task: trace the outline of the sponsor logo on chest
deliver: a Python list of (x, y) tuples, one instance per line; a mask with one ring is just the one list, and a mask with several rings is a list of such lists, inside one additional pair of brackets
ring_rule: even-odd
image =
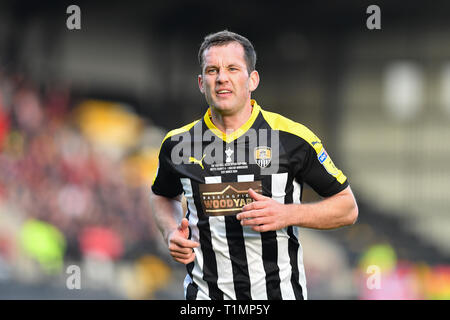
[(261, 181), (253, 181), (251, 182), (236, 182), (224, 183), (204, 184), (200, 184), (199, 187), (201, 202), (204, 213), (211, 216), (223, 216), (236, 214), (242, 211), (242, 207), (249, 203), (254, 202), (247, 192), (250, 187), (258, 193), (262, 193), (262, 186)]

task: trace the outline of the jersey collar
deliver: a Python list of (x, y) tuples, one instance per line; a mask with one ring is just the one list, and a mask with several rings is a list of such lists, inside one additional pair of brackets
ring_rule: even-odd
[(209, 129), (218, 137), (227, 143), (229, 143), (237, 139), (250, 129), (255, 121), (261, 109), (261, 108), (254, 99), (251, 99), (251, 104), (253, 107), (251, 115), (249, 119), (239, 128), (228, 135), (220, 130), (212, 123), (211, 118), (211, 110), (209, 107), (204, 116), (204, 121)]

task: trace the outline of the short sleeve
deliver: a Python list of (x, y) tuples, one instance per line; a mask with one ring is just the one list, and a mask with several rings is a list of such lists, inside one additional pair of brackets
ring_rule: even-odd
[(305, 182), (322, 197), (329, 197), (345, 189), (349, 185), (347, 177), (335, 165), (330, 156), (325, 149), (318, 137), (314, 138), (304, 144), (303, 151), (304, 158), (300, 167), (296, 174), (296, 180)]
[(170, 147), (169, 143), (170, 139), (166, 139), (162, 143), (158, 159), (158, 168), (151, 188), (153, 192), (157, 195), (164, 196), (170, 198), (180, 195), (183, 191), (182, 185), (179, 178), (174, 169), (174, 165), (171, 161), (170, 156)]

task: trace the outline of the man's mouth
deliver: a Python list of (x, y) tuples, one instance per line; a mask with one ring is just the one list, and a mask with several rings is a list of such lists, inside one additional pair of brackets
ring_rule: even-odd
[(217, 90), (216, 93), (218, 96), (226, 96), (231, 95), (232, 91), (224, 89), (220, 90)]

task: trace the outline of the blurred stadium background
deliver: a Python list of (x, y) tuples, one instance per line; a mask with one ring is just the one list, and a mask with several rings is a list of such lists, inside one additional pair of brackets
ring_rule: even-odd
[[(446, 1), (361, 1), (273, 2), (244, 1), (220, 4), (202, 1), (102, 1), (94, 3), (86, 1), (1, 1), (0, 6), (0, 299), (183, 299), (182, 285), (185, 269), (171, 260), (151, 217), (148, 192), (157, 164), (156, 158), (161, 140), (167, 131), (199, 118), (207, 107), (197, 88), (197, 50), (205, 34), (225, 29), (244, 34), (253, 42), (257, 51), (261, 84), (253, 96), (266, 109), (283, 114), (310, 127), (325, 143), (335, 162), (348, 176), (359, 204), (359, 221), (353, 226), (331, 231), (301, 230), (300, 236), (304, 250), (309, 299), (450, 299), (450, 3)], [(366, 9), (372, 3), (381, 7), (381, 30), (368, 30)], [(81, 9), (81, 30), (68, 30), (66, 7), (76, 3)], [(81, 271), (81, 290), (69, 290), (66, 286), (69, 265), (78, 265)], [(380, 288), (371, 290), (367, 284), (373, 274), (369, 266), (377, 266), (381, 272)], [(314, 201), (318, 196), (306, 189), (305, 200)]]

